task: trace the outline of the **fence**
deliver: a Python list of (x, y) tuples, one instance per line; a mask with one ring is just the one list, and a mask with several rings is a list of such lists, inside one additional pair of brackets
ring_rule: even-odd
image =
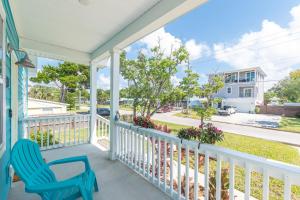
[(40, 145), (41, 150), (80, 144), (88, 143), (90, 139), (90, 115), (70, 115), (66, 116), (56, 116), (38, 117), (34, 117), (25, 119), (25, 133), (24, 137), (36, 141)]
[[(174, 199), (203, 199), (217, 199), (215, 200), (227, 199), (227, 193), (229, 199), (254, 199), (251, 196), (251, 180), (259, 178), (262, 182), (262, 199), (269, 199), (271, 188), (270, 180), (276, 180), (283, 184), (283, 198), (287, 200), (291, 199), (291, 186), (294, 185), (300, 186), (300, 168), (298, 167), (259, 157), (207, 144), (201, 144), (193, 141), (181, 140), (177, 137), (156, 130), (137, 127), (124, 122), (117, 122), (117, 158), (170, 196)], [(237, 171), (243, 177), (243, 181), (236, 183), (235, 181)], [(235, 189), (235, 184), (244, 185), (243, 192)], [(228, 190), (226, 184), (225, 176), (228, 172)]]

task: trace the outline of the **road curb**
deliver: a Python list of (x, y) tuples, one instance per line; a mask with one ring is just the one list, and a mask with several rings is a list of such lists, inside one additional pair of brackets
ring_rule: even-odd
[[(286, 132), (300, 134), (300, 132), (292, 131), (287, 131), (274, 128), (260, 127), (261, 126), (248, 125), (236, 123), (227, 122), (215, 120), (209, 120), (209, 122), (215, 122), (227, 124), (239, 125), (240, 126), (251, 127), (264, 129), (269, 130), (273, 130), (275, 131)], [(194, 118), (189, 118), (192, 119)]]

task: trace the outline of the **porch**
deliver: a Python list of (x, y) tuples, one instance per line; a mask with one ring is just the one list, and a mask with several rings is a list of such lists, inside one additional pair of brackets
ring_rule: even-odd
[[(24, 49), (33, 60), (40, 56), (90, 65), (90, 114), (84, 115), (77, 114), (65, 116), (59, 116), (28, 118), (24, 117), (22, 112), (26, 112), (25, 100), (27, 94), (23, 88), (29, 87), (25, 84), (26, 74), (18, 78), (23, 82), (16, 86), (23, 98), (6, 113), (14, 112), (11, 120), (16, 123), (20, 122), (18, 127), (13, 130), (7, 129), (5, 141), (5, 160), (0, 162), (1, 174), (5, 174), (1, 180), (0, 186), (4, 189), (3, 196), (5, 200), (10, 183), (10, 157), (13, 134), (20, 133), (15, 139), (24, 138), (30, 139), (38, 143), (47, 162), (56, 159), (85, 154), (89, 157), (92, 168), (95, 172), (99, 183), (100, 191), (94, 194), (95, 199), (196, 199), (224, 199), (223, 194), (228, 192), (228, 199), (253, 199), (251, 191), (252, 186), (251, 181), (256, 178), (261, 179), (261, 199), (269, 199), (273, 179), (279, 181), (283, 187), (281, 193), (285, 200), (293, 199), (292, 186), (300, 186), (300, 168), (295, 166), (243, 153), (192, 141), (182, 140), (175, 136), (155, 130), (142, 128), (117, 120), (119, 111), (120, 51), (137, 40), (202, 4), (206, 0), (171, 0), (134, 1), (130, 4), (110, 1), (105, 4), (101, 1), (94, 1), (95, 4), (84, 6), (75, 1), (70, 4), (63, 1), (50, 2), (33, 0), (26, 3), (22, 1), (16, 2), (12, 1), (13, 16), (8, 6), (7, 12), (14, 35), (19, 38), (14, 26), (14, 18), (20, 34), (20, 47)], [(96, 96), (97, 88), (97, 70), (110, 64), (110, 120), (97, 116), (96, 112), (97, 106)], [(12, 183), (8, 199), (40, 199), (35, 194), (25, 194), (23, 183)], [(75, 165), (61, 166), (53, 169), (60, 180), (74, 175), (82, 170), (82, 166)], [(16, 39), (10, 41), (15, 49), (19, 49), (19, 44)], [(241, 179), (236, 182), (237, 175), (241, 175)], [(113, 14), (112, 21), (106, 19)], [(18, 111), (23, 115), (18, 117)], [(5, 120), (10, 123), (8, 116)], [(223, 188), (225, 181), (227, 186)]]
[[(129, 168), (120, 162), (109, 160), (107, 155), (107, 151), (100, 150), (99, 148), (91, 144), (83, 144), (81, 145), (73, 146), (43, 151), (43, 155), (47, 162), (58, 159), (67, 157), (83, 155), (84, 154), (88, 156), (91, 166), (95, 172), (98, 180), (100, 190), (98, 193), (94, 193), (94, 199), (119, 199), (130, 200), (143, 198), (144, 199), (169, 199), (169, 197), (161, 191), (141, 177)], [(85, 166), (77, 163), (77, 164), (62, 165), (54, 168), (53, 169), (56, 174), (58, 179), (61, 180), (72, 176), (83, 171)], [(8, 199), (14, 199), (31, 200), (40, 199), (39, 195), (33, 194), (25, 193), (24, 189), (24, 185), (21, 181), (13, 184), (9, 194)]]
[[(248, 199), (254, 200), (252, 187), (258, 189), (251, 182), (255, 179), (261, 179), (261, 185), (259, 189), (262, 194), (261, 199), (267, 199), (274, 197), (274, 193), (282, 191), (281, 195), (286, 199), (297, 199), (291, 187), (300, 185), (300, 168), (295, 166), (215, 146), (180, 139), (175, 136), (156, 130), (141, 128), (125, 122), (119, 121), (115, 122), (115, 160), (110, 159), (109, 149), (111, 145), (110, 121), (100, 116), (97, 116), (94, 142), (89, 140), (91, 133), (89, 127), (91, 115), (72, 115), (65, 116), (29, 118), (25, 120), (25, 137), (37, 142), (41, 146), (42, 153), (47, 162), (57, 159), (81, 155), (87, 155), (96, 174), (100, 187), (100, 192), (94, 194), (95, 199), (140, 199), (141, 195), (145, 199), (208, 199), (212, 198), (223, 199), (226, 193), (231, 200)], [(53, 169), (56, 173), (59, 180), (72, 176), (83, 170), (83, 165), (73, 164), (60, 166)], [(38, 199), (37, 195), (25, 194), (23, 183), (13, 183), (8, 199)], [(282, 188), (275, 188), (271, 183), (275, 180), (282, 184)]]

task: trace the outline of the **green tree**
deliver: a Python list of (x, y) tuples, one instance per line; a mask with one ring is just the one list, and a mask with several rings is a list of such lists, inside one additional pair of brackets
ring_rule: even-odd
[(37, 85), (35, 85), (29, 89), (29, 94), (28, 92), (29, 97), (37, 99), (40, 99), (52, 101), (59, 101), (59, 89), (52, 87)]
[(300, 78), (300, 69), (297, 69), (297, 70), (290, 72), (290, 78), (292, 79), (296, 79)]
[(270, 103), (272, 98), (275, 97), (276, 97), (276, 93), (272, 91), (268, 91), (264, 93), (264, 105), (266, 105)]
[(143, 52), (139, 52), (137, 59), (126, 59), (126, 51), (121, 54), (120, 70), (121, 74), (125, 80), (129, 81), (128, 92), (133, 99), (133, 115), (136, 116), (138, 108), (142, 116), (152, 116), (157, 110), (171, 102), (174, 101), (174, 87), (171, 82), (171, 77), (176, 74), (178, 65), (187, 61), (189, 55), (187, 51), (183, 46), (176, 50), (171, 51), (170, 55), (166, 56), (158, 43), (157, 46), (151, 49), (151, 56), (146, 56)]
[(107, 102), (109, 100), (110, 96), (110, 90), (97, 89), (97, 100), (98, 104), (105, 104), (105, 102)]
[[(183, 78), (179, 85), (178, 89), (182, 90), (179, 92), (181, 99), (179, 100), (185, 100), (189, 101), (189, 98), (193, 97), (195, 95), (199, 92), (199, 74), (196, 73), (189, 69), (188, 68), (185, 72), (186, 76), (184, 77)], [(187, 108), (188, 110), (188, 107)]]
[[(43, 66), (42, 70), (38, 72), (36, 77), (29, 78), (32, 82), (39, 83), (50, 84), (50, 83), (54, 84), (59, 88), (60, 92), (60, 96), (59, 101), (64, 103), (65, 102), (69, 103), (70, 105), (74, 105), (72, 97), (76, 90), (80, 89), (81, 90), (89, 87), (89, 67), (84, 65), (77, 64), (69, 62), (65, 62), (58, 65), (59, 66), (55, 66), (47, 65)], [(75, 101), (76, 96), (73, 100)]]
[(288, 102), (300, 102), (300, 71), (299, 69), (290, 73), (290, 76), (285, 78), (277, 83), (277, 84), (270, 89), (266, 92), (265, 97), (271, 94), (279, 98), (281, 103)]
[(221, 101), (222, 100), (218, 98), (214, 98), (214, 94), (217, 93), (220, 89), (224, 87), (224, 83), (222, 77), (218, 76), (214, 76), (209, 82), (201, 86), (199, 91), (198, 93), (198, 97), (203, 98), (207, 99), (206, 100), (205, 102), (202, 102), (202, 106), (195, 108), (195, 109), (197, 113), (199, 117), (200, 115), (201, 125), (205, 124), (204, 123), (204, 119), (209, 119), (214, 113), (215, 115), (216, 110), (213, 106), (214, 103), (217, 103)]

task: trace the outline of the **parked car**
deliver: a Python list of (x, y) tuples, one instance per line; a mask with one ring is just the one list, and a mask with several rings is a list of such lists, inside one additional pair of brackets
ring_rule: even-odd
[(167, 105), (165, 106), (164, 106), (157, 111), (157, 113), (162, 113), (171, 112), (172, 111), (172, 107)]
[(101, 116), (106, 117), (110, 116), (110, 109), (108, 108), (97, 108), (97, 114)]
[(236, 108), (232, 106), (224, 106), (224, 110), (229, 110), (227, 111), (231, 114), (235, 114), (236, 112)]
[(229, 115), (237, 113), (236, 112), (236, 108), (232, 106), (224, 106), (223, 109), (219, 109), (218, 112), (219, 115)]

